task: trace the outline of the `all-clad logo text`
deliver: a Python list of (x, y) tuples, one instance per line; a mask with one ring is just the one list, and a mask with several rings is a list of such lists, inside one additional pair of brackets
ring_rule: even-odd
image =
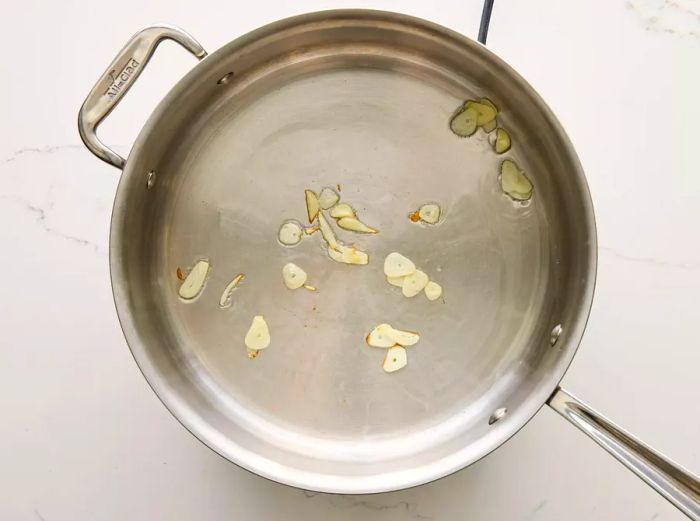
[(109, 74), (112, 80), (112, 82), (104, 93), (108, 97), (110, 101), (114, 99), (128, 83), (130, 78), (136, 71), (140, 64), (139, 62), (132, 58), (131, 57), (121, 71), (112, 70)]

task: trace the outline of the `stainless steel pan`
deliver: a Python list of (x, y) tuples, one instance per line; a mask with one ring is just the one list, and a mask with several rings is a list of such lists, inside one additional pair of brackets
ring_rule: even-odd
[[(543, 100), (514, 70), (480, 44), (432, 23), (398, 14), (352, 10), (315, 13), (276, 22), (237, 39), (210, 55), (184, 31), (168, 26), (147, 27), (128, 42), (88, 96), (79, 114), (80, 135), (93, 154), (123, 171), (115, 199), (110, 240), (110, 265), (116, 306), (127, 341), (142, 372), (161, 400), (186, 428), (220, 455), (262, 476), (305, 489), (342, 493), (370, 493), (409, 487), (437, 479), (477, 461), (515, 434), (544, 404), (549, 404), (692, 518), (700, 518), (700, 485), (695, 477), (625, 433), (558, 386), (580, 343), (593, 297), (597, 249), (593, 210), (583, 171), (567, 136)], [(126, 161), (98, 140), (95, 128), (127, 92), (162, 39), (174, 39), (201, 60), (163, 100), (147, 122)], [(369, 266), (347, 266), (330, 261), (316, 240), (306, 239), (296, 248), (283, 248), (276, 239), (281, 221), (304, 216), (303, 189), (334, 185), (381, 233), (353, 240), (370, 253)], [(500, 161), (481, 132), (463, 140), (449, 131), (449, 118), (465, 99), (487, 95), (501, 107), (500, 121), (511, 133), (514, 145), (508, 155), (523, 167), (536, 186), (529, 204), (516, 204), (501, 192), (497, 178)], [(444, 302), (404, 298), (383, 280), (382, 260), (391, 250), (407, 254), (444, 286)], [(372, 326), (384, 321), (403, 324), (421, 332), (421, 344), (411, 349), (409, 366), (393, 375), (381, 372), (382, 353), (363, 342)], [(177, 271), (205, 256), (213, 267), (204, 292), (192, 304), (179, 300)], [(264, 314), (271, 328), (272, 345), (256, 360), (247, 359), (242, 337), (255, 314)], [(305, 266), (318, 292), (290, 292), (281, 284), (280, 267), (289, 260)], [(426, 201), (438, 201), (446, 212), (442, 224), (432, 227), (414, 225), (405, 216)], [(218, 308), (222, 287), (239, 271), (247, 275), (228, 310)]]

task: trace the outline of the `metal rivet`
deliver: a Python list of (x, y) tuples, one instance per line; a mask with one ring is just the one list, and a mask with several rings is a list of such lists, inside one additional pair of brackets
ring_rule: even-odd
[(154, 185), (156, 180), (156, 175), (155, 171), (149, 171), (147, 174), (147, 184), (146, 182), (147, 189), (151, 189)]
[(550, 337), (550, 345), (553, 346), (556, 344), (559, 338), (563, 331), (561, 324), (559, 324), (555, 326), (551, 332)]
[(491, 415), (488, 422), (490, 426), (491, 425), (495, 423), (504, 417), (507, 413), (507, 408), (503, 407), (502, 408), (496, 409)]
[(234, 75), (234, 72), (229, 72), (226, 74), (217, 81), (217, 84), (220, 85), (226, 84)]

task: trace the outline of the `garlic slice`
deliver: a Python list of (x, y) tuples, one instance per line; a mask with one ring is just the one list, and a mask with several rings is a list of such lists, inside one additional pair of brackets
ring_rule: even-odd
[(524, 201), (530, 199), (533, 189), (533, 185), (522, 170), (518, 166), (514, 161), (507, 159), (501, 163), (501, 172), (500, 181), (502, 189), (508, 196), (517, 201)]
[(498, 123), (497, 119), (496, 118), (486, 123), (481, 126), (481, 128), (484, 132), (488, 134), (497, 129)]
[(479, 103), (490, 106), (496, 113), (497, 113), (501, 112), (497, 105), (488, 98), (484, 97), (483, 97), (479, 99)]
[(388, 373), (392, 373), (401, 369), (407, 365), (407, 354), (406, 349), (400, 346), (395, 346), (388, 349), (383, 362), (383, 370)]
[(432, 203), (421, 205), (418, 211), (420, 219), (429, 224), (434, 224), (438, 222), (440, 218), (441, 214), (441, 209), (439, 205)]
[(281, 243), (288, 246), (297, 245), (302, 239), (303, 228), (299, 222), (291, 220), (282, 224), (278, 232), (278, 238)]
[(184, 299), (189, 300), (193, 299), (200, 293), (203, 288), (208, 275), (210, 266), (208, 261), (204, 260), (199, 260), (186, 277), (179, 289), (179, 296)]
[(340, 197), (338, 193), (333, 189), (328, 187), (324, 187), (321, 191), (318, 199), (321, 209), (326, 210), (332, 207), (339, 201)]
[(246, 350), (248, 358), (253, 359), (257, 358), (258, 354), (259, 354), (259, 350), (258, 350), (247, 348)]
[(231, 304), (231, 297), (234, 290), (238, 285), (245, 277), (244, 273), (240, 273), (234, 277), (225, 288), (220, 298), (219, 304), (221, 308), (228, 308)]
[(433, 301), (439, 298), (442, 294), (442, 287), (434, 281), (431, 281), (425, 286), (424, 291), (428, 300)]
[(307, 273), (301, 268), (295, 264), (290, 262), (285, 265), (282, 269), (282, 273), (283, 281), (286, 287), (291, 290), (294, 290), (304, 286), (307, 280)]
[(338, 226), (344, 229), (361, 233), (366, 233), (375, 234), (379, 231), (366, 225), (360, 221), (355, 217), (343, 217), (337, 220)]
[(497, 115), (497, 110), (493, 104), (484, 103), (470, 100), (465, 103), (465, 109), (474, 109), (477, 113), (476, 125), (480, 127), (494, 120)]
[(318, 198), (316, 194), (313, 190), (305, 189), (305, 194), (307, 213), (309, 223), (313, 223), (320, 210), (320, 206)]
[(494, 148), (497, 154), (501, 154), (507, 152), (511, 147), (511, 141), (510, 137), (508, 133), (505, 129), (499, 127), (496, 131), (496, 139), (494, 144)]
[(328, 247), (328, 253), (331, 259), (337, 262), (358, 265), (368, 265), (369, 257), (367, 253), (352, 246), (347, 246), (337, 243), (336, 248)]
[(245, 337), (245, 346), (250, 350), (254, 350), (258, 351), (267, 348), (270, 343), (270, 335), (268, 326), (261, 314), (253, 318), (251, 325)]
[(409, 259), (397, 252), (392, 252), (385, 258), (384, 267), (384, 274), (388, 277), (400, 277), (409, 275), (416, 271), (415, 264)]
[(367, 335), (366, 340), (370, 346), (384, 348), (396, 345), (409, 346), (415, 345), (420, 340), (420, 336), (414, 332), (395, 329), (390, 324), (382, 323), (377, 326)]
[(477, 127), (478, 114), (476, 110), (472, 108), (463, 108), (462, 110), (453, 116), (450, 122), (450, 127), (451, 131), (460, 137), (471, 136), (476, 131)]
[(333, 249), (337, 249), (338, 244), (336, 235), (328, 222), (324, 216), (322, 212), (318, 214), (319, 221), (319, 225), (321, 233), (324, 239), (328, 243), (329, 248)]
[(410, 298), (415, 296), (425, 288), (429, 281), (429, 277), (422, 270), (415, 270), (414, 272), (404, 278), (402, 289), (403, 295)]
[(403, 285), (403, 281), (405, 277), (405, 276), (394, 277), (390, 276), (386, 276), (386, 279), (388, 283), (394, 286), (401, 288)]
[(348, 204), (344, 203), (339, 203), (341, 204), (337, 204), (330, 209), (330, 216), (335, 219), (339, 219), (345, 217), (355, 217), (355, 212), (353, 208)]
[(397, 342), (391, 338), (390, 333), (394, 330), (388, 323), (382, 323), (375, 327), (366, 337), (366, 342), (373, 347), (386, 348), (394, 346)]

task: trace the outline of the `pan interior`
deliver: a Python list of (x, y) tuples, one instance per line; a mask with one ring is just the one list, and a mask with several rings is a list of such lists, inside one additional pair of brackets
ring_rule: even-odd
[[(159, 396), (191, 431), (229, 459), (277, 480), (314, 489), (347, 492), (387, 490), (426, 481), (470, 463), (502, 442), (534, 413), (558, 381), (575, 350), (589, 298), (591, 231), (587, 196), (575, 157), (538, 98), (504, 65), (485, 50), (447, 33), (436, 39), (434, 26), (399, 23), (379, 26), (351, 17), (339, 24), (300, 31), (298, 22), (236, 42), (208, 58), (167, 97), (138, 140), (119, 189), (112, 242), (112, 262), (117, 306), (134, 355)], [(288, 218), (306, 222), (304, 190), (332, 187), (380, 234), (368, 236), (337, 229), (340, 238), (370, 253), (369, 266), (347, 266), (328, 259), (320, 233), (306, 237), (297, 247), (283, 247), (277, 240), (278, 227)], [(484, 131), (464, 140), (452, 134), (447, 123), (464, 99), (488, 96), (502, 109), (498, 122), (511, 133), (514, 148), (503, 156), (495, 154)], [(432, 303), (422, 294), (410, 299), (384, 280), (383, 258), (394, 250), (406, 255), (444, 288), (443, 297)], [(383, 349), (367, 347), (364, 336), (382, 321), (421, 333), (420, 343), (408, 349), (408, 366), (392, 375), (382, 372)], [(530, 202), (517, 204), (501, 192), (497, 172), (504, 156), (516, 160), (536, 185)], [(190, 303), (179, 299), (177, 269), (185, 271), (200, 257), (211, 261), (211, 274), (201, 295)], [(243, 339), (254, 315), (265, 315), (273, 342), (254, 360), (247, 358)], [(289, 290), (282, 285), (281, 267), (289, 261), (303, 267), (317, 291)], [(412, 223), (408, 214), (427, 202), (437, 202), (445, 213), (436, 226)], [(238, 272), (247, 275), (226, 310), (218, 302), (225, 286)], [(549, 333), (560, 322), (565, 326), (561, 342), (552, 348)], [(491, 413), (504, 406), (509, 411), (501, 421), (489, 426)], [(157, 183), (146, 190), (145, 174), (154, 169)], [(234, 74), (222, 85), (215, 81), (232, 70)]]

